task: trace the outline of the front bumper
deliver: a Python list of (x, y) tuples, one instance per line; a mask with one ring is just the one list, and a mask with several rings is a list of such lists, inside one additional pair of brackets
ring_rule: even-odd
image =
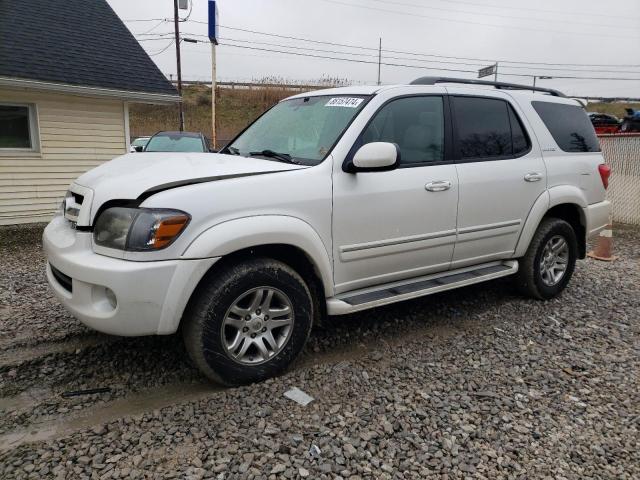
[(78, 231), (72, 228), (70, 222), (62, 217), (55, 217), (44, 230), (43, 245), (48, 260), (47, 269), (47, 279), (56, 296), (69, 312), (90, 328), (113, 335), (133, 336), (174, 333), (177, 329), (184, 309), (193, 291), (204, 274), (216, 262), (217, 258), (139, 262), (119, 259), (97, 254), (93, 251), (91, 233)]

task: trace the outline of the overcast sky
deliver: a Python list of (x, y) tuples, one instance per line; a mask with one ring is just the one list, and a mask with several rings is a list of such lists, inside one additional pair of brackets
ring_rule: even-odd
[[(350, 48), (256, 34), (220, 27), (221, 45), (217, 47), (218, 80), (246, 81), (273, 76), (296, 81), (339, 78), (358, 83), (375, 83), (377, 79), (377, 43), (382, 36), (383, 63), (413, 65), (420, 68), (382, 65), (382, 83), (405, 83), (419, 76), (434, 75), (474, 78), (474, 73), (439, 70), (444, 69), (475, 71), (494, 60), (501, 61), (498, 80), (531, 84), (533, 75), (572, 77), (621, 77), (635, 79), (630, 81), (567, 79), (541, 79), (537, 84), (560, 89), (572, 95), (623, 96), (640, 97), (640, 0), (635, 0), (306, 0), (218, 0), (221, 26), (370, 48)], [(175, 75), (175, 46), (169, 46), (171, 38), (158, 35), (173, 32), (173, 23), (161, 21), (173, 17), (173, 0), (106, 0), (141, 42), (164, 73)], [(211, 52), (209, 43), (190, 44), (182, 42), (183, 79), (211, 80)], [(193, 4), (189, 20), (180, 24), (183, 35), (207, 33), (207, 0), (191, 0)], [(359, 60), (364, 63), (290, 55), (266, 50), (286, 51)], [(507, 64), (506, 61), (547, 63), (552, 65)], [(261, 50), (233, 47), (228, 44), (265, 49)], [(515, 73), (531, 75), (526, 77), (506, 75)], [(146, 19), (158, 19), (154, 21), (130, 22)], [(186, 17), (189, 11), (181, 11), (181, 16)]]

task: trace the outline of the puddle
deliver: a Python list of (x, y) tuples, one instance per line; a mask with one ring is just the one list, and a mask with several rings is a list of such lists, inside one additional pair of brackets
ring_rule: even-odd
[(222, 391), (223, 387), (207, 383), (197, 384), (179, 384), (155, 388), (141, 392), (107, 403), (90, 407), (54, 421), (35, 423), (22, 430), (0, 435), (0, 452), (8, 451), (24, 444), (45, 441), (65, 437), (76, 431), (97, 425), (105, 424), (122, 417), (140, 415), (150, 411), (161, 409), (168, 406), (199, 400), (208, 396)]
[(61, 353), (68, 353), (73, 352), (79, 349), (83, 349), (97, 345), (114, 342), (119, 338), (98, 334), (69, 339), (65, 341), (43, 343), (30, 347), (17, 347), (13, 349), (7, 349), (0, 354), (0, 368), (18, 366), (26, 362), (50, 355)]

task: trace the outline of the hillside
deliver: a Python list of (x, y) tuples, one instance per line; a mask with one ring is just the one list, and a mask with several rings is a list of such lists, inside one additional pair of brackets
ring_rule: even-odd
[[(218, 129), (218, 143), (222, 144), (231, 139), (247, 125), (267, 109), (282, 99), (300, 92), (292, 89), (276, 87), (254, 89), (242, 88), (219, 88), (217, 92), (217, 99), (216, 122)], [(131, 104), (130, 109), (130, 129), (132, 138), (139, 136), (150, 135), (160, 130), (178, 130), (178, 107), (140, 104)], [(183, 90), (185, 117), (185, 130), (190, 131), (200, 131), (207, 136), (211, 136), (211, 88), (203, 85), (196, 86), (186, 86)]]

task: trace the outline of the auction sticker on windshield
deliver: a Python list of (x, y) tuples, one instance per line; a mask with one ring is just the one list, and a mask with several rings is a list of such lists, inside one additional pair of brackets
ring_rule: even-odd
[(364, 100), (361, 98), (340, 97), (332, 98), (324, 105), (326, 106), (337, 107), (357, 108), (362, 102)]

